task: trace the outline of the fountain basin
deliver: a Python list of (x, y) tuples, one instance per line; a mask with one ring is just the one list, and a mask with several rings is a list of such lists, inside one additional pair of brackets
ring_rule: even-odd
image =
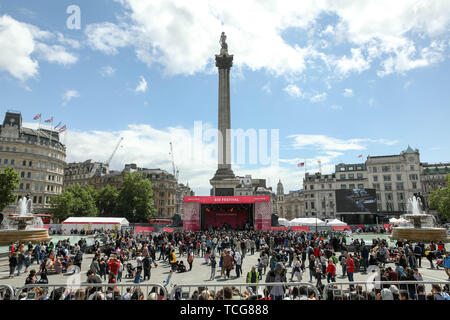
[(423, 228), (401, 227), (396, 227), (392, 229), (391, 240), (406, 240), (419, 242), (431, 242), (431, 241), (435, 242), (442, 241), (448, 243), (450, 240), (447, 234), (447, 229), (443, 228)]
[(49, 236), (47, 229), (29, 229), (27, 230), (0, 230), (0, 245), (7, 245), (12, 242), (21, 241), (19, 242), (29, 243), (27, 242), (38, 243), (44, 241), (50, 241), (51, 239)]

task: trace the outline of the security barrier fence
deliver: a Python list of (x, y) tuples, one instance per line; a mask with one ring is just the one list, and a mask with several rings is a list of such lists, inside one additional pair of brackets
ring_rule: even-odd
[[(324, 286), (322, 295), (324, 300), (390, 300), (394, 299), (394, 295), (405, 295), (407, 300), (427, 300), (427, 295), (433, 292), (442, 292), (445, 286), (450, 286), (450, 281), (366, 281), (355, 281), (353, 282), (335, 282), (329, 283)], [(390, 292), (383, 291), (383, 289), (386, 289)]]
[[(220, 300), (224, 299), (224, 288), (228, 287), (232, 289), (233, 300), (260, 299), (271, 295), (271, 291), (273, 287), (280, 287), (280, 292), (284, 292), (283, 297), (291, 296), (294, 291), (302, 292), (306, 295), (320, 299), (321, 296), (319, 291), (312, 283), (304, 282), (276, 282), (272, 283), (215, 283), (191, 284), (175, 285), (171, 291), (170, 300), (198, 300), (207, 299), (210, 297), (215, 300)], [(206, 294), (200, 294), (206, 291)]]
[(135, 300), (167, 300), (169, 296), (167, 289), (160, 284), (150, 283), (144, 284), (90, 283), (84, 283), (80, 284), (33, 284), (27, 285), (13, 289), (15, 294), (13, 295), (15, 300), (35, 300), (45, 296), (50, 300), (113, 300), (117, 299), (117, 295), (123, 296), (128, 294), (130, 299)]
[(297, 300), (300, 296), (311, 299), (320, 300), (383, 300), (392, 299), (394, 295), (407, 295), (408, 300), (427, 300), (430, 295), (445, 291), (443, 287), (447, 286), (446, 292), (450, 286), (450, 281), (356, 281), (352, 282), (334, 282), (324, 285), (321, 291), (312, 283), (306, 282), (258, 283), (207, 283), (174, 285), (171, 289), (159, 284), (152, 283), (144, 284), (111, 284), (107, 283), (57, 284), (33, 284), (20, 287), (15, 287), (8, 285), (0, 285), (0, 300), (39, 300), (44, 297), (50, 300), (113, 300), (120, 296), (128, 295), (131, 300), (201, 300), (210, 298), (216, 300), (224, 299), (224, 292), (226, 287), (231, 288), (232, 300), (255, 300), (270, 296), (274, 287), (283, 293), (283, 299), (289, 298)]

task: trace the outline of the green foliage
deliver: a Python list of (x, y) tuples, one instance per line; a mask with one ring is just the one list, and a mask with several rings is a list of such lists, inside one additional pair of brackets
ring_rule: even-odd
[(52, 205), (51, 211), (53, 218), (62, 221), (70, 216), (81, 217), (93, 217), (97, 216), (98, 212), (95, 202), (96, 196), (96, 190), (91, 186), (84, 188), (77, 184), (66, 189), (62, 194), (52, 197), (50, 201), (51, 207)]
[(446, 178), (447, 180), (447, 187), (431, 191), (429, 197), (429, 201), (431, 209), (437, 210), (440, 215), (442, 219), (450, 219), (450, 174), (447, 174)]
[(16, 197), (13, 192), (17, 187), (20, 181), (18, 173), (13, 169), (8, 167), (3, 170), (4, 171), (0, 170), (0, 213), (7, 206), (15, 201)]
[(157, 214), (153, 204), (153, 191), (151, 183), (148, 179), (143, 178), (142, 175), (135, 173), (126, 173), (124, 179), (123, 186), (120, 190), (118, 200), (117, 216), (124, 217), (130, 222), (146, 222)]
[(108, 185), (102, 189), (97, 192), (96, 203), (100, 217), (112, 217), (116, 216), (118, 203), (119, 193), (117, 189), (112, 186)]

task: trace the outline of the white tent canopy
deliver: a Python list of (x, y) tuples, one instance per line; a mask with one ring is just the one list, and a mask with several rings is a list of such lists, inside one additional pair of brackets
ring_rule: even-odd
[(80, 231), (83, 230), (90, 231), (103, 229), (104, 230), (119, 230), (123, 226), (129, 226), (129, 223), (127, 219), (123, 218), (96, 217), (95, 217), (71, 217), (62, 222), (62, 229), (63, 233), (70, 233), (70, 230), (76, 230)]
[(337, 219), (333, 219), (328, 221), (327, 220), (327, 225), (330, 226), (347, 226), (347, 224), (346, 223), (341, 221)]
[(395, 225), (408, 224), (409, 222), (409, 221), (403, 218), (398, 219), (394, 218), (390, 218), (392, 219), (389, 219), (389, 223)]
[(318, 226), (323, 226), (327, 224), (323, 221), (317, 218), (296, 218), (290, 221), (290, 226), (313, 226), (317, 225)]
[(290, 225), (290, 221), (284, 218), (279, 218), (278, 221), (279, 225), (287, 227), (291, 226)]

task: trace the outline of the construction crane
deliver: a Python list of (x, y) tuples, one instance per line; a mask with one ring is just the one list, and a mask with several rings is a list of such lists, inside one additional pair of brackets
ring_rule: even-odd
[(170, 153), (172, 161), (172, 164), (173, 174), (176, 180), (178, 181), (179, 171), (176, 167), (175, 164), (173, 150), (173, 145), (171, 141), (170, 144)]
[(124, 138), (122, 136), (119, 140), (119, 141), (116, 146), (113, 152), (109, 158), (106, 164), (108, 167), (109, 165), (117, 151), (120, 146), (120, 145)]

